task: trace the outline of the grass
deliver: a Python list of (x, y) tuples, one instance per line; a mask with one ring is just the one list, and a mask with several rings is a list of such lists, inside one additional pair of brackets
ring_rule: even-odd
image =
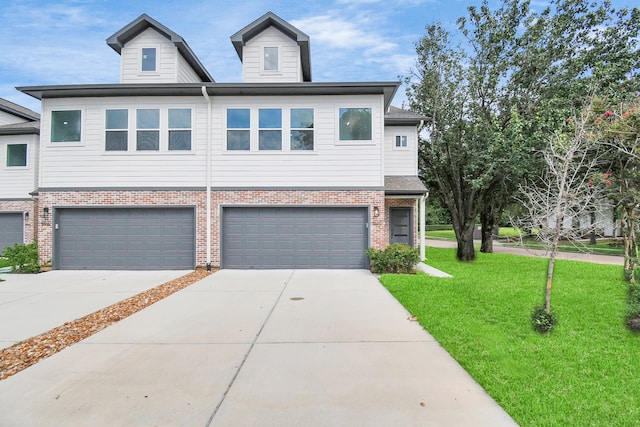
[(462, 263), (455, 261), (455, 250), (428, 248), (428, 264), (454, 275), (454, 279), (444, 279), (421, 275), (383, 275), (380, 280), (406, 308), (521, 426), (624, 426), (639, 425), (640, 407), (636, 402), (640, 392), (640, 360), (637, 356), (640, 345), (640, 336), (629, 332), (624, 325), (627, 286), (622, 277), (622, 267), (557, 260), (551, 306), (560, 318), (555, 330), (550, 335), (540, 335), (532, 330), (530, 318), (533, 307), (542, 303), (546, 278), (547, 259), (501, 254), (480, 254), (474, 263)]
[(0, 268), (10, 266), (11, 264), (8, 260), (0, 258)]

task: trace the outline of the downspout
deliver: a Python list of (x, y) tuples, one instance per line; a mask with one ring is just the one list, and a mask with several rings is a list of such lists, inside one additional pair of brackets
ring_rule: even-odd
[(419, 198), (420, 204), (420, 211), (419, 215), (420, 217), (419, 222), (420, 246), (420, 257), (421, 261), (426, 261), (426, 249), (425, 251), (426, 241), (425, 231), (426, 225), (426, 213), (425, 211), (426, 199), (428, 196), (428, 192)]
[(206, 267), (207, 271), (211, 271), (211, 178), (212, 174), (211, 147), (211, 123), (212, 105), (211, 100), (207, 92), (206, 86), (202, 86), (201, 88), (203, 96), (207, 103), (207, 137), (206, 144), (207, 142), (206, 157)]

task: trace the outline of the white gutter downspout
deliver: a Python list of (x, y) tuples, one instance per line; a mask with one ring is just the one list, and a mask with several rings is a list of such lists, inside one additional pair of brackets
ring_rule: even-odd
[(211, 149), (211, 121), (212, 107), (211, 100), (207, 92), (206, 86), (202, 86), (201, 88), (203, 96), (207, 103), (207, 137), (206, 144), (207, 142), (206, 157), (206, 267), (207, 271), (211, 271), (211, 178), (212, 174)]
[(426, 248), (425, 250), (426, 242), (426, 238), (425, 234), (426, 222), (425, 203), (428, 196), (428, 192), (419, 198), (420, 209), (419, 216), (420, 216), (419, 223), (420, 245), (420, 257), (421, 261), (426, 261)]

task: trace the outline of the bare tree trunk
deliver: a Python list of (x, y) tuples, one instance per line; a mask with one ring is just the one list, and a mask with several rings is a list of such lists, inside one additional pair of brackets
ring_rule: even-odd
[(481, 243), (480, 252), (487, 253), (493, 253), (493, 231), (495, 224), (495, 219), (493, 213), (490, 209), (484, 209), (480, 212), (481, 232)]
[(466, 221), (460, 231), (459, 235), (457, 235), (457, 259), (461, 261), (474, 261), (476, 256), (473, 238), (473, 235), (475, 227), (475, 221)]
[(557, 254), (557, 249), (558, 243), (556, 239), (552, 246), (548, 264), (547, 278), (547, 282), (545, 294), (545, 309), (547, 313), (551, 313), (551, 293), (554, 271), (555, 265), (555, 261)]
[(624, 247), (624, 268), (625, 274), (630, 282), (636, 284), (635, 272), (635, 268), (638, 256), (634, 230), (634, 205), (630, 206), (624, 206), (622, 216)]

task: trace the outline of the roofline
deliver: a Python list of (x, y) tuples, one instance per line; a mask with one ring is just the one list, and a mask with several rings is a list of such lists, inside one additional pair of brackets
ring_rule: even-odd
[(183, 38), (178, 34), (146, 14), (143, 14), (112, 35), (106, 40), (107, 44), (119, 54), (126, 43), (139, 34), (148, 28), (152, 28), (173, 43), (181, 54), (202, 80), (208, 82), (214, 82), (213, 78), (209, 73)]
[(8, 127), (0, 128), (0, 135), (23, 135), (34, 134), (39, 135), (41, 130), (37, 127), (33, 126), (31, 127)]
[(385, 117), (385, 126), (417, 126), (422, 122), (426, 119), (410, 118), (389, 118)]
[(243, 46), (250, 40), (263, 31), (272, 26), (277, 29), (296, 42), (300, 48), (303, 77), (303, 81), (307, 82), (311, 82), (310, 44), (310, 39), (308, 35), (276, 15), (272, 12), (268, 12), (262, 16), (238, 31), (230, 37), (233, 45), (241, 61), (243, 60)]
[(383, 94), (385, 112), (402, 82), (343, 82), (319, 83), (305, 82), (303, 83), (220, 83), (150, 84), (113, 84), (79, 85), (35, 86), (16, 87), (16, 89), (37, 99), (54, 98), (88, 97), (175, 96), (201, 96), (203, 85), (210, 96), (249, 96), (272, 95), (288, 96), (305, 95), (348, 95)]
[(399, 196), (403, 195), (408, 196), (420, 196), (428, 193), (428, 190), (422, 190), (385, 190), (385, 195), (392, 195)]
[[(5, 102), (0, 104), (0, 110), (13, 115), (27, 120), (34, 121), (40, 120), (40, 114), (33, 111), (27, 108), (14, 103), (5, 99), (1, 99)], [(12, 104), (7, 106), (5, 103)]]

